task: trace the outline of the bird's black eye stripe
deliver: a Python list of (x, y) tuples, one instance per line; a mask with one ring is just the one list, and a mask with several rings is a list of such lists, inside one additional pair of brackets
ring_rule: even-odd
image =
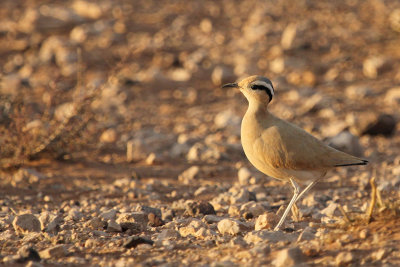
[(268, 95), (269, 97), (269, 101), (271, 101), (273, 97), (273, 95), (269, 88), (266, 87), (262, 85), (257, 84), (253, 84), (249, 87), (253, 90), (261, 90), (265, 91)]
[(256, 90), (267, 90), (267, 88), (265, 86), (261, 85), (253, 84), (252, 86), (251, 84), (251, 89)]

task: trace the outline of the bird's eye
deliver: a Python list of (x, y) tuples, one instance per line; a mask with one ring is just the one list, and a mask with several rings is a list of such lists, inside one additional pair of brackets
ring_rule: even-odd
[(249, 87), (253, 90), (266, 90), (267, 88), (266, 87), (262, 85), (253, 84)]

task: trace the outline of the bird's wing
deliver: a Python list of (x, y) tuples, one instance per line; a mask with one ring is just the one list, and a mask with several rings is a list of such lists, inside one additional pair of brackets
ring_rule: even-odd
[(326, 145), (321, 141), (306, 132), (300, 128), (285, 121), (281, 121), (273, 126), (266, 128), (261, 135), (256, 141), (253, 148), (258, 155), (262, 155), (265, 163), (275, 168), (280, 168), (290, 170), (316, 170), (332, 168), (341, 164), (348, 164), (357, 163), (361, 161), (360, 159), (339, 151)]

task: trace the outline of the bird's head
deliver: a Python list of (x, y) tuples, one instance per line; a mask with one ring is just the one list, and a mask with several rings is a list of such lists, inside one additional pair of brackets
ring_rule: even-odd
[(237, 83), (231, 83), (223, 85), (222, 88), (230, 87), (237, 88), (241, 91), (250, 103), (255, 101), (264, 104), (268, 104), (272, 99), (274, 95), (274, 90), (273, 86), (271, 82), (268, 78), (262, 76), (258, 76), (254, 75), (244, 79)]

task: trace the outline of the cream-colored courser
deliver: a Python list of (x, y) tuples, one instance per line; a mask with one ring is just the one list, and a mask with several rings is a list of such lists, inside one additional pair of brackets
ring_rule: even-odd
[[(259, 170), (265, 174), (272, 177), (290, 182), (294, 189), (294, 194), (289, 204), (274, 230), (279, 230), (293, 205), (320, 179), (325, 176), (328, 170), (336, 167), (358, 165), (366, 165), (368, 161), (350, 155), (332, 148), (300, 128), (284, 120), (277, 118), (268, 111), (268, 106), (274, 95), (274, 89), (270, 80), (261, 76), (251, 76), (237, 83), (232, 83), (222, 86), (239, 88), (247, 99), (249, 104), (247, 111), (243, 118), (241, 128), (241, 140), (244, 151), (250, 162)], [(310, 182), (304, 190), (300, 192), (300, 188), (297, 182), (306, 182)]]

